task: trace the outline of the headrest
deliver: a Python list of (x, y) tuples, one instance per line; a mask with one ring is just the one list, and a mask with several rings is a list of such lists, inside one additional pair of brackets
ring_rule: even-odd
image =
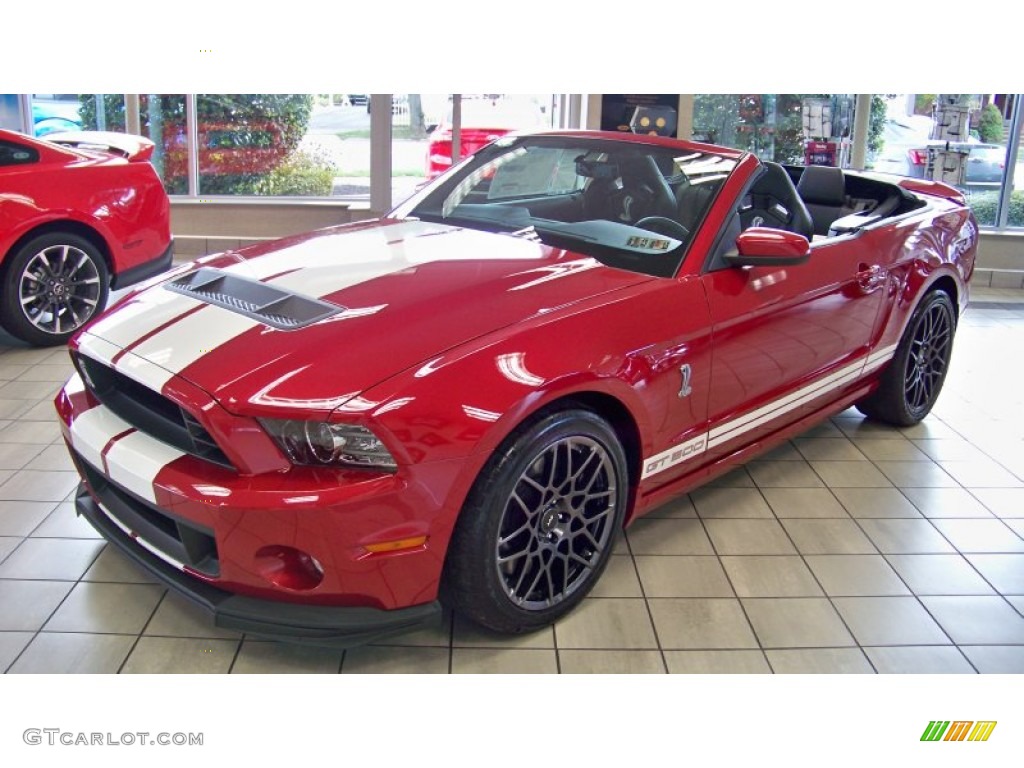
[(797, 184), (797, 191), (805, 203), (815, 205), (842, 206), (845, 201), (845, 184), (842, 170), (836, 167), (812, 165), (805, 168)]

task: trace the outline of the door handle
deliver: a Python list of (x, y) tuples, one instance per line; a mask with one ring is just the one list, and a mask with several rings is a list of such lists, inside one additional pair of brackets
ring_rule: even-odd
[(865, 263), (859, 263), (856, 276), (856, 280), (858, 284), (863, 291), (868, 292), (875, 290), (883, 284), (885, 274), (883, 269), (878, 265), (869, 265)]

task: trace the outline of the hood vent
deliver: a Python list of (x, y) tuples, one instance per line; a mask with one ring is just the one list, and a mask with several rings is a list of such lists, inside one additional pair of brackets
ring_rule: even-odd
[(247, 316), (272, 327), (282, 330), (296, 330), (312, 324), (343, 311), (343, 307), (306, 296), (288, 292), (267, 284), (212, 268), (203, 267), (163, 286), (168, 290)]

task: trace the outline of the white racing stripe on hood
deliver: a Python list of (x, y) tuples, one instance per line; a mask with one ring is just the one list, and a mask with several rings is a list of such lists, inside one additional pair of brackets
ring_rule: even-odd
[[(172, 376), (210, 352), (253, 328), (262, 324), (246, 316), (208, 306), (192, 314), (143, 342), (118, 361), (116, 366), (118, 370), (159, 392)], [(133, 361), (134, 356), (159, 366), (159, 370)]]
[[(324, 247), (325, 238), (317, 237), (291, 244), (279, 251), (268, 253), (250, 261), (246, 261), (226, 267), (222, 271), (266, 282), (271, 285), (287, 287), (279, 281), (288, 278), (287, 289), (313, 296), (322, 296), (332, 291), (317, 293), (311, 288), (305, 291), (290, 282), (305, 272), (313, 273), (319, 270), (344, 271), (362, 268), (380, 269), (384, 264), (392, 264), (392, 272), (409, 266), (409, 260), (402, 251), (403, 239), (456, 231), (455, 227), (418, 221), (405, 222), (346, 233), (334, 241), (335, 245)], [(381, 247), (388, 243), (392, 244), (388, 251)], [(267, 279), (283, 273), (281, 278)]]
[[(116, 363), (117, 370), (159, 392), (169, 379), (206, 355), (245, 333), (264, 324), (258, 320), (217, 307), (207, 306), (187, 316), (134, 347)], [(408, 264), (395, 253), (396, 248), (378, 251), (390, 257), (363, 263), (339, 261), (337, 250), (323, 248), (323, 244), (315, 238), (298, 246), (311, 248), (308, 255), (296, 253), (295, 247), (281, 251), (280, 259), (272, 255), (249, 262), (228, 267), (225, 271), (263, 279), (301, 264), (300, 268), (265, 282), (269, 285), (316, 298), (327, 296), (349, 287), (387, 275), (405, 268)], [(345, 235), (344, 248), (358, 258), (360, 235), (366, 235), (378, 248), (381, 241), (388, 242), (429, 232), (445, 231), (451, 228), (414, 221)], [(168, 320), (159, 310), (163, 321), (146, 324), (148, 329), (134, 335), (137, 339)], [(192, 300), (188, 300), (185, 310), (195, 305)], [(124, 346), (134, 343), (129, 339)]]
[(113, 313), (97, 321), (90, 329), (90, 333), (123, 348), (127, 347), (188, 311), (201, 304), (202, 302), (187, 296), (158, 288), (149, 291), (139, 300), (131, 301)]

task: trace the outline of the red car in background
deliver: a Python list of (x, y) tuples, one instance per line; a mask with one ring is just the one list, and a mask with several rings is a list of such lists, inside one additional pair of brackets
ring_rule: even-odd
[[(511, 96), (477, 97), (463, 96), (461, 104), (460, 159), (470, 156), (492, 141), (513, 131), (532, 131), (546, 127), (544, 113), (538, 104), (529, 99)], [(447, 116), (430, 135), (427, 154), (427, 179), (431, 180), (447, 170), (453, 165), (452, 146), (452, 113), (450, 108)]]
[(914, 179), (889, 180), (828, 167), (787, 168), (738, 150), (633, 134), (570, 132), (500, 137), (380, 220), (340, 226), (204, 258), (129, 296), (70, 342), (76, 372), (56, 399), (64, 437), (83, 480), (75, 506), (109, 541), (164, 582), (205, 608), (219, 625), (270, 637), (349, 644), (405, 629), (438, 615), (442, 600), (482, 626), (513, 634), (549, 625), (580, 604), (608, 565), (621, 529), (647, 512), (852, 405), (879, 422), (910, 426), (928, 415), (942, 388), (974, 264), (979, 230), (961, 194), (950, 186)]
[(61, 344), (105, 307), (109, 288), (125, 287), (169, 268), (172, 258), (169, 200), (150, 160), (155, 145), (143, 137), (97, 132), (53, 133), (43, 140), (0, 129), (0, 324), (11, 334), (34, 345)]

